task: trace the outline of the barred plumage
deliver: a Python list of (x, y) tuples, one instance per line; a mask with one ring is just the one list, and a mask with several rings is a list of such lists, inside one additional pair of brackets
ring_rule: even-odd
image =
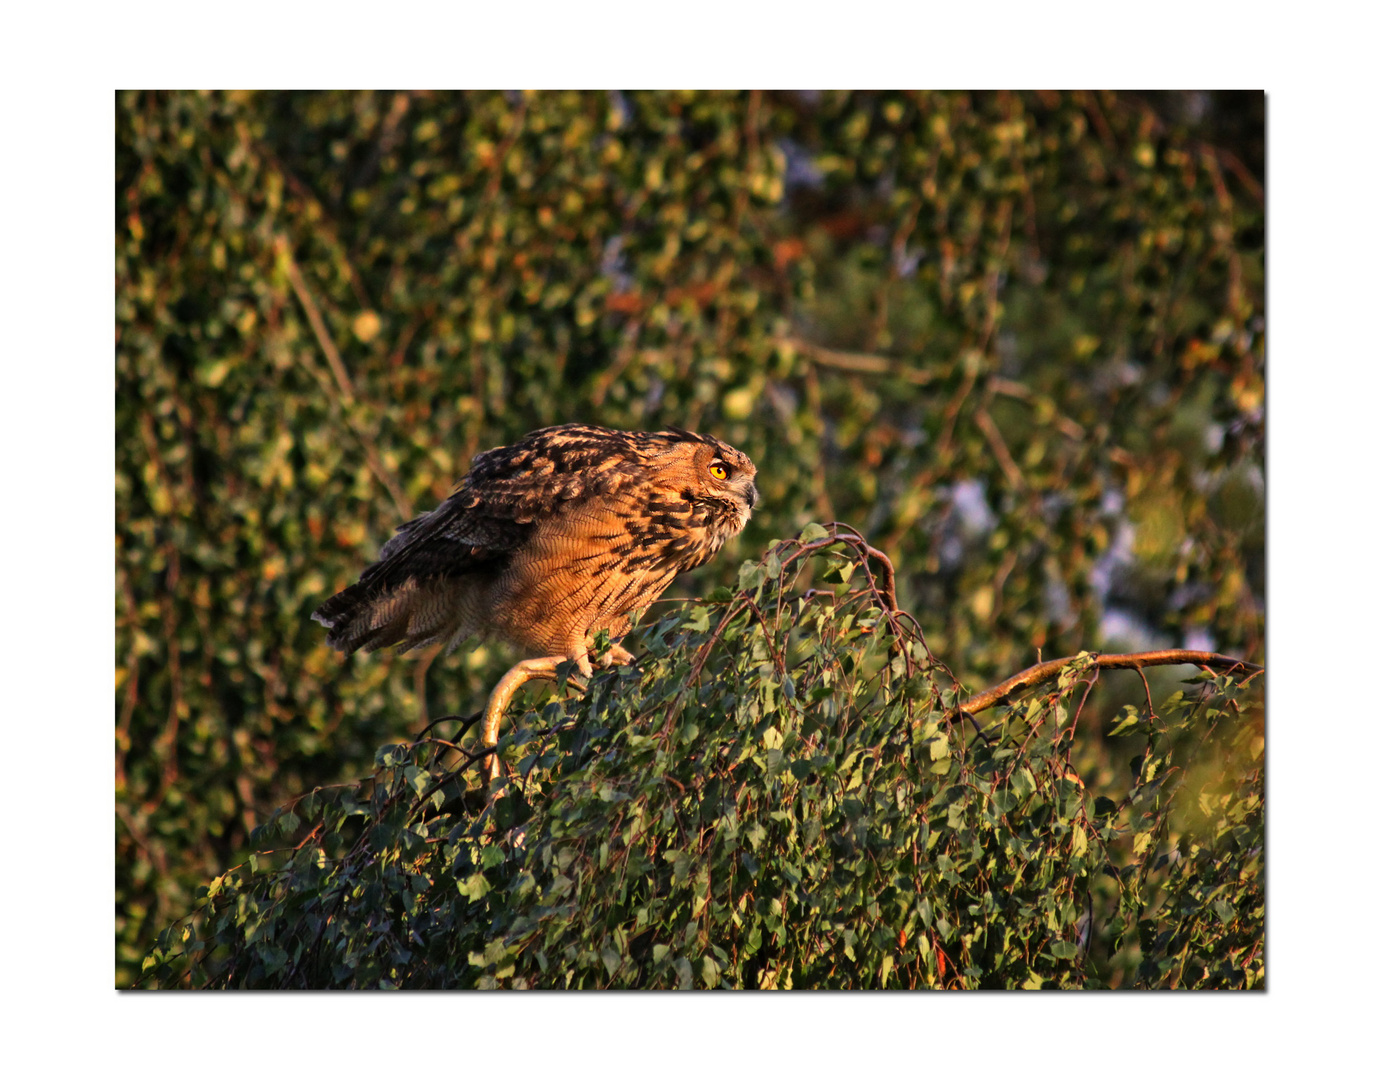
[[(398, 644), (405, 650), (444, 640), (452, 647), (474, 634), (493, 635), (513, 643), (528, 656), (574, 659), (586, 675), (591, 669), (588, 654), (595, 632), (606, 629), (615, 640), (627, 631), (630, 614), (658, 597), (678, 573), (702, 565), (744, 526), (756, 502), (755, 467), (745, 455), (715, 438), (686, 431), (627, 432), (569, 423), (532, 432), (518, 442), (477, 455), (455, 493), (434, 510), (402, 525), (358, 582), (323, 603), (312, 616), (329, 628), (328, 643), (346, 653)], [(612, 660), (629, 658), (619, 646)]]

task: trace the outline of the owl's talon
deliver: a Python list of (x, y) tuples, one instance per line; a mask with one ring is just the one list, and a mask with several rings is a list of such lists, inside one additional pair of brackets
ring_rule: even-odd
[(636, 658), (627, 649), (616, 643), (600, 658), (601, 666), (607, 668), (635, 664)]

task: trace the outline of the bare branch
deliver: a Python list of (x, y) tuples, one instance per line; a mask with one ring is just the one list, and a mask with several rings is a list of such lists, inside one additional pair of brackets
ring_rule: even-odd
[[(1128, 654), (1089, 654), (1094, 667), (1099, 670), (1126, 669), (1140, 670), (1145, 667), (1181, 664), (1192, 664), (1208, 670), (1243, 670), (1251, 676), (1264, 670), (1262, 666), (1220, 654), (1202, 651), (1170, 649)], [(983, 711), (1005, 701), (1014, 694), (1052, 680), (1079, 657), (1065, 657), (1034, 665), (968, 700), (955, 712), (969, 715)]]
[(813, 361), (816, 365), (859, 374), (890, 374), (907, 380), (917, 385), (922, 385), (932, 381), (932, 372), (912, 367), (900, 361), (869, 353), (847, 352), (829, 349), (795, 336), (787, 336), (779, 339), (780, 344), (787, 344)]

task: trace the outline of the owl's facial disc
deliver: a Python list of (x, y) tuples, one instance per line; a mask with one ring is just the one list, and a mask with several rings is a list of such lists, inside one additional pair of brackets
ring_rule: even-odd
[(731, 448), (724, 447), (721, 452), (713, 456), (707, 466), (710, 485), (724, 491), (739, 508), (737, 528), (741, 529), (760, 497), (753, 482), (756, 470), (748, 458)]

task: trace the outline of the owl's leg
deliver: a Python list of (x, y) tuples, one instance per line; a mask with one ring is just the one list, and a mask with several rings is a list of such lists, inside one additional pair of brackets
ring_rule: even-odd
[[(481, 732), (480, 745), (486, 748), (496, 748), (501, 719), (515, 693), (523, 684), (532, 679), (545, 679), (554, 681), (557, 677), (557, 666), (571, 658), (564, 655), (554, 655), (540, 658), (524, 660), (513, 666), (499, 681), (490, 695), (486, 708)], [(488, 757), (483, 768), (486, 781), (491, 784), (499, 778), (501, 768), (496, 749)], [(582, 658), (581, 671), (588, 669), (587, 656), (574, 658), (577, 662)]]
[[(593, 667), (586, 643), (582, 640), (575, 640), (567, 654), (524, 660), (513, 666), (500, 680), (491, 693), (485, 712), (481, 734), (481, 747), (496, 747), (501, 719), (517, 690), (528, 681), (535, 679), (556, 680), (558, 664), (572, 659), (585, 679), (592, 677)], [(613, 644), (606, 654), (598, 659), (601, 666), (610, 667), (633, 663), (634, 656), (619, 644)], [(484, 777), (490, 785), (497, 780), (502, 770), (496, 750), (488, 756), (484, 766)]]

